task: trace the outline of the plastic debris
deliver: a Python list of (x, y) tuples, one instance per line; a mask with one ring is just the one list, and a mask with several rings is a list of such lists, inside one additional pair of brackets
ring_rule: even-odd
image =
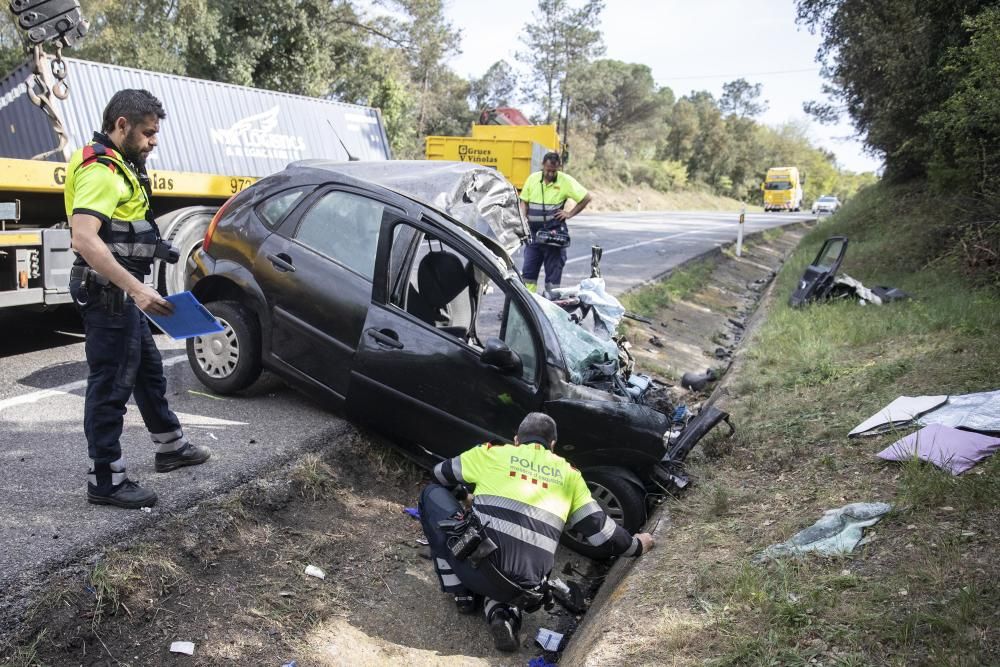
[(864, 421), (849, 432), (848, 437), (857, 437), (877, 435), (887, 432), (893, 429), (910, 423), (919, 416), (944, 404), (948, 399), (948, 395), (939, 395), (935, 396), (922, 396), (914, 397), (902, 396), (898, 397), (881, 410)]
[(312, 565), (308, 565), (305, 569), (305, 574), (309, 576), (315, 577), (321, 579), (325, 579), (325, 572), (321, 569), (317, 567)]
[(152, 513), (152, 508), (150, 507), (142, 507), (141, 510), (142, 511), (146, 513)]
[(193, 655), (195, 647), (194, 642), (184, 641), (176, 641), (171, 643), (169, 651), (173, 653), (179, 653), (189, 655)]
[(404, 507), (402, 510), (413, 518), (420, 520), (421, 516), (418, 508), (412, 507)]
[(921, 425), (938, 424), (967, 430), (991, 433), (1000, 433), (1000, 390), (955, 396), (948, 396), (946, 404), (922, 415), (918, 420)]
[(915, 457), (933, 464), (956, 476), (971, 468), (1000, 449), (1000, 438), (992, 437), (974, 432), (961, 430), (938, 424), (932, 424), (897, 441), (876, 455), (882, 459), (896, 461), (902, 461)]
[(554, 652), (558, 651), (563, 639), (563, 634), (541, 627), (539, 627), (535, 640), (544, 650)]
[(281, 667), (297, 667), (297, 662), (296, 660), (293, 660), (283, 663)]
[(718, 375), (713, 369), (709, 368), (702, 374), (691, 372), (684, 373), (681, 379), (681, 385), (683, 388), (695, 391), (702, 391), (709, 383), (718, 379)]
[(416, 543), (423, 546), (427, 546), (429, 545), (429, 541), (423, 538), (417, 538), (415, 539)]
[(556, 667), (553, 663), (548, 662), (543, 656), (538, 656), (529, 660), (528, 667)]
[(852, 503), (836, 509), (826, 511), (821, 519), (808, 528), (800, 532), (785, 542), (769, 546), (753, 560), (759, 562), (772, 558), (815, 552), (825, 555), (842, 555), (850, 553), (862, 540), (863, 529), (876, 523), (892, 509), (889, 503)]

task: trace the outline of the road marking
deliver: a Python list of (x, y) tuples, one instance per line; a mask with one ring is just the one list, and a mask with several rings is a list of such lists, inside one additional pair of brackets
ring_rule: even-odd
[[(609, 249), (603, 249), (602, 258), (615, 253), (651, 244), (659, 243), (668, 240), (684, 236), (703, 234), (711, 234), (718, 233), (718, 230), (693, 230), (670, 235)], [(591, 256), (588, 254), (572, 258), (567, 260), (566, 264), (585, 261), (589, 261)]]
[[(87, 384), (87, 380), (80, 380), (48, 389), (38, 391), (8, 399), (0, 400), (0, 411), (17, 406), (37, 402), (51, 397), (68, 394), (79, 389), (85, 388)], [(188, 359), (186, 354), (183, 354), (163, 360), (163, 364), (164, 368), (170, 367)]]

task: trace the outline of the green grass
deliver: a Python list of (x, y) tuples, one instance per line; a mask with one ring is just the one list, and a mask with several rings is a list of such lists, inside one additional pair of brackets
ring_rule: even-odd
[[(746, 363), (729, 389), (725, 407), (732, 412), (739, 431), (730, 441), (714, 433), (703, 443), (704, 459), (691, 467), (701, 483), (673, 512), (670, 577), (697, 576), (698, 602), (706, 615), (700, 649), (676, 664), (747, 665), (823, 665), (1000, 664), (997, 622), (1000, 606), (1000, 567), (993, 553), (1000, 534), (1000, 455), (957, 477), (921, 461), (884, 462), (873, 455), (913, 428), (870, 439), (847, 440), (846, 432), (899, 395), (965, 394), (1000, 388), (1000, 292), (971, 277), (945, 243), (955, 219), (941, 214), (943, 203), (915, 189), (878, 186), (863, 193), (808, 234), (779, 274), (769, 314), (748, 344)], [(753, 555), (815, 522), (824, 510), (863, 500), (892, 502), (894, 511), (868, 532), (875, 540), (843, 558), (808, 558), (756, 564)], [(914, 298), (882, 306), (861, 306), (852, 300), (818, 303), (799, 310), (788, 307), (787, 298), (826, 237), (838, 234), (851, 238), (843, 271), (867, 284), (898, 286)], [(668, 645), (663, 637), (646, 645)]]
[(717, 263), (711, 260), (702, 260), (690, 263), (683, 268), (672, 272), (667, 279), (628, 293), (620, 299), (626, 310), (648, 317), (677, 300), (683, 300), (705, 285)]

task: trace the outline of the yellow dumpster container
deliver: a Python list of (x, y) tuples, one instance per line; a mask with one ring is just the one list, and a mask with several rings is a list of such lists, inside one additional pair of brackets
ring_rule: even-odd
[(540, 169), (543, 156), (549, 149), (534, 141), (524, 140), (442, 136), (428, 136), (426, 140), (426, 158), (430, 160), (439, 160), (465, 162), (472, 162), (496, 169), (501, 173), (519, 190), (530, 173)]

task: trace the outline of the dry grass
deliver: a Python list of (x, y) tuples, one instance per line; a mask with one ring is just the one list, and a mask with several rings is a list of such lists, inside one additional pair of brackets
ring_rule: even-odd
[[(913, 428), (869, 440), (847, 440), (847, 431), (898, 395), (955, 394), (996, 389), (1000, 364), (1000, 293), (974, 288), (943, 262), (935, 262), (942, 224), (921, 199), (871, 191), (809, 235), (778, 277), (768, 318), (748, 346), (743, 365), (723, 400), (740, 429), (731, 441), (712, 435), (690, 463), (697, 486), (670, 509), (671, 531), (645, 579), (626, 600), (631, 607), (656, 602), (659, 608), (617, 657), (627, 664), (739, 665), (999, 665), (1000, 564), (993, 555), (1000, 530), (1000, 456), (957, 478), (922, 462), (887, 463), (873, 455)], [(919, 298), (875, 309), (848, 302), (818, 304), (795, 312), (783, 304), (823, 237), (844, 232), (852, 239), (845, 271), (867, 283), (897, 285)], [(895, 510), (867, 533), (871, 541), (842, 558), (812, 557), (757, 564), (752, 556), (814, 523), (825, 510), (860, 501), (887, 501)], [(694, 619), (699, 641), (689, 642), (689, 625), (675, 619)]]

